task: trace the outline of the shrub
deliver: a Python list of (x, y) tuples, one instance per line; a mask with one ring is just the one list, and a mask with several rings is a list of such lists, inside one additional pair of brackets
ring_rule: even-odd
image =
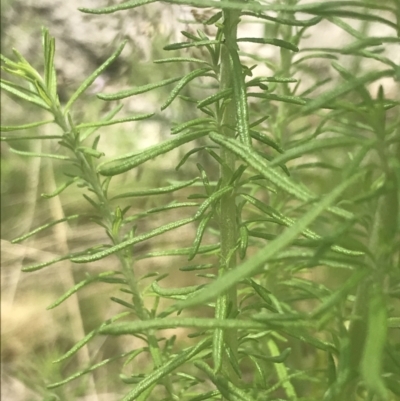
[[(97, 95), (103, 101), (114, 102), (168, 85), (172, 88), (168, 97), (162, 100), (161, 111), (180, 99), (196, 108), (197, 117), (171, 125), (171, 138), (145, 149), (97, 163), (106, 154), (98, 148), (100, 135), (109, 125), (154, 118), (154, 112), (119, 118), (120, 103), (97, 122), (82, 121), (73, 106), (93, 82), (122, 52), (125, 42), (80, 85), (64, 105), (59, 102), (54, 64), (55, 40), (43, 29), (44, 71), (42, 75), (15, 49), (15, 61), (2, 56), (3, 70), (12, 76), (11, 80), (2, 79), (2, 89), (22, 103), (26, 101), (49, 113), (50, 119), (2, 128), (11, 150), (22, 156), (62, 159), (67, 179), (52, 193), (41, 195), (47, 198), (56, 197), (73, 184), (81, 188), (93, 211), (87, 217), (104, 229), (109, 241), (87, 249), (73, 251), (46, 262), (23, 267), (23, 272), (35, 271), (65, 260), (81, 265), (116, 255), (120, 269), (90, 273), (49, 307), (55, 308), (81, 288), (101, 282), (118, 286), (122, 296), (110, 299), (124, 308), (122, 312), (107, 319), (58, 359), (70, 358), (96, 336), (133, 336), (143, 341), (144, 346), (90, 364), (68, 377), (48, 386), (52, 390), (116, 360), (124, 361), (119, 378), (125, 383), (123, 400), (346, 400), (394, 400), (399, 396), (400, 350), (395, 331), (399, 328), (399, 162), (400, 158), (398, 101), (386, 98), (382, 85), (373, 95), (368, 88), (385, 77), (399, 81), (400, 67), (383, 52), (388, 45), (399, 43), (400, 2), (337, 1), (300, 4), (292, 0), (271, 2), (259, 1), (170, 0), (163, 3), (184, 4), (199, 8), (213, 7), (209, 17), (200, 22), (205, 26), (215, 26), (215, 36), (210, 38), (205, 29), (182, 33), (186, 40), (165, 46), (164, 51), (177, 53), (155, 62), (163, 68), (171, 63), (191, 66), (188, 73), (122, 91)], [(136, 189), (133, 181), (127, 191), (114, 193), (109, 190), (112, 179), (181, 147), (186, 152), (176, 169), (184, 170), (191, 179), (177, 179), (151, 189)], [(139, 277), (136, 267), (141, 259), (178, 256), (188, 261), (179, 269), (196, 278), (195, 285), (166, 287), (162, 280), (178, 273), (170, 268), (167, 273), (159, 261), (159, 272)], [(331, 22), (349, 34), (352, 42), (341, 48), (302, 48), (301, 41), (310, 28), (325, 21)], [(186, 187), (188, 198), (131, 213), (137, 198), (179, 193)], [(57, 154), (43, 154), (12, 148), (12, 141), (57, 140), (61, 147)], [(355, 29), (346, 19), (364, 21), (391, 29), (392, 35), (371, 37)], [(280, 56), (275, 60), (240, 51), (243, 42), (278, 47)], [(238, 37), (238, 26), (243, 18), (265, 23), (264, 37)], [(135, 0), (99, 9), (80, 9), (87, 14), (107, 14), (143, 6), (156, 0)], [(313, 73), (306, 61), (317, 58), (332, 60), (330, 66), (341, 76), (336, 80)], [(61, 129), (61, 135), (18, 135), (13, 132), (28, 129), (54, 123)], [(142, 254), (137, 246), (166, 233), (171, 246)], [(75, 213), (41, 226), (12, 241), (17, 243), (53, 226), (86, 216)], [(178, 228), (194, 225), (196, 233), (189, 247), (174, 246)], [(169, 332), (161, 338), (160, 330), (184, 328), (186, 340)], [(183, 91), (197, 79), (204, 89), (188, 94)], [(257, 64), (269, 67), (267, 76), (252, 75)], [(141, 221), (155, 218), (152, 230), (141, 232)], [(360, 67), (362, 59), (375, 61), (370, 71)], [(184, 49), (203, 49), (195, 57), (179, 52)], [(150, 363), (139, 366), (136, 360), (145, 354)], [(182, 218), (169, 222), (177, 210)], [(197, 173), (189, 166), (196, 161)], [(345, 67), (347, 59), (354, 65)]]

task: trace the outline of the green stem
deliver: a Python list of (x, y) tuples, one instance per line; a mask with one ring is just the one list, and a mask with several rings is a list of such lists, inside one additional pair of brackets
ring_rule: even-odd
[[(293, 107), (289, 104), (284, 102), (278, 102), (278, 108), (275, 125), (275, 136), (279, 143), (284, 146), (286, 139), (289, 136), (287, 132), (287, 122), (288, 118), (291, 114), (290, 109)], [(291, 77), (291, 68), (293, 56), (294, 53), (290, 50), (282, 47), (280, 50), (280, 65), (277, 70), (276, 75), (284, 77)], [(283, 40), (289, 42), (293, 42), (293, 27), (289, 25), (285, 25), (277, 24), (275, 36), (281, 35)], [(282, 83), (278, 85), (277, 90), (278, 94), (286, 96), (291, 96), (292, 92), (288, 83)], [(295, 15), (293, 12), (283, 11), (279, 13), (279, 17), (286, 19), (294, 19)], [(285, 2), (288, 6), (292, 6), (296, 4), (298, 0), (286, 0)]]
[[(90, 186), (97, 198), (99, 203), (99, 208), (105, 224), (110, 234), (112, 233), (112, 229), (114, 218), (114, 212), (102, 188), (99, 176), (88, 156), (84, 155), (77, 150), (74, 155), (79, 162), (83, 178)], [(123, 251), (116, 253), (120, 263), (122, 272), (127, 282), (132, 295), (132, 302), (135, 308), (135, 312), (140, 320), (146, 320), (150, 319), (149, 314), (144, 305), (142, 297), (138, 287), (136, 278), (132, 268), (133, 262), (129, 249), (128, 251)], [(150, 352), (156, 369), (163, 364), (162, 354), (153, 331), (148, 331), (147, 338)], [(71, 130), (60, 109), (53, 110), (56, 122), (65, 133), (72, 131)], [(167, 377), (164, 381), (165, 387), (172, 398), (177, 399), (173, 394), (172, 385)], [(116, 245), (122, 242), (119, 232), (111, 235), (113, 244)], [(75, 144), (76, 147), (80, 146)]]
[(385, 282), (392, 265), (393, 265), (393, 256), (398, 227), (399, 205), (399, 195), (397, 185), (397, 180), (395, 168), (387, 161), (396, 156), (391, 154), (390, 149), (386, 148), (382, 140), (378, 145), (377, 152), (379, 156), (382, 170), (385, 172), (386, 180), (385, 184), (386, 190), (384, 194), (378, 199), (376, 207), (368, 246), (374, 256), (373, 260), (369, 259), (366, 264), (369, 266), (371, 273), (369, 277), (358, 286), (357, 292), (352, 314), (357, 318), (352, 320), (349, 329), (349, 337), (350, 367), (346, 384), (337, 398), (338, 401), (343, 395), (350, 396), (355, 390), (356, 382), (360, 374), (359, 369), (364, 356), (368, 333), (368, 323), (369, 310), (374, 291), (377, 288), (384, 291)]
[[(237, 263), (236, 251), (237, 237), (237, 226), (238, 218), (234, 194), (226, 194), (220, 201), (219, 223), (221, 246), (219, 275), (223, 275), (227, 271), (234, 268)], [(239, 21), (240, 11), (225, 10), (223, 14), (224, 18), (223, 32), (226, 45), (221, 46), (220, 83), (220, 90), (233, 89), (233, 79), (231, 57), (230, 52), (237, 51), (237, 28)], [(233, 383), (237, 384), (239, 378), (232, 368), (229, 358), (224, 348), (229, 347), (233, 357), (237, 358), (238, 349), (237, 334), (235, 330), (220, 332), (216, 329), (214, 337), (214, 352), (220, 351), (221, 360), (216, 363), (215, 370), (217, 371), (221, 368)], [(216, 306), (216, 318), (236, 317), (237, 311), (237, 291), (235, 287), (218, 298)], [(222, 113), (219, 117), (219, 124), (223, 135), (229, 138), (235, 138), (236, 116), (236, 103), (233, 99), (222, 108)], [(236, 156), (228, 150), (221, 148), (220, 155), (225, 164), (220, 166), (220, 175), (222, 187), (227, 186), (235, 170)], [(214, 355), (214, 361), (218, 360), (218, 355)], [(215, 344), (220, 340), (222, 344)]]

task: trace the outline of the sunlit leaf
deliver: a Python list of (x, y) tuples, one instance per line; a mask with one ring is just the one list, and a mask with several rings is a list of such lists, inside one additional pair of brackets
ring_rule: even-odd
[(54, 159), (65, 160), (72, 161), (72, 159), (66, 156), (61, 155), (57, 154), (45, 154), (32, 152), (26, 151), (21, 151), (10, 147), (9, 150), (14, 153), (22, 156), (29, 157), (49, 158)]
[(149, 232), (132, 238), (99, 252), (81, 256), (71, 257), (71, 261), (75, 263), (85, 263), (94, 261), (102, 259), (110, 255), (120, 251), (126, 248), (153, 237), (190, 223), (194, 221), (194, 218), (188, 218), (164, 225)]
[(20, 98), (36, 105), (44, 109), (49, 111), (50, 109), (49, 105), (43, 101), (41, 97), (37, 94), (23, 87), (8, 81), (2, 79), (0, 82), (0, 87), (4, 90)]
[(43, 225), (21, 236), (16, 238), (11, 241), (13, 243), (18, 243), (36, 234), (37, 233), (42, 231), (48, 228), (63, 222), (73, 220), (79, 218), (80, 216), (79, 214), (75, 214), (49, 223)]
[(23, 130), (36, 127), (50, 123), (54, 122), (54, 120), (47, 120), (43, 121), (37, 122), (32, 123), (14, 126), (1, 126), (0, 129), (1, 132), (8, 132), (20, 130)]
[(103, 163), (98, 166), (98, 172), (103, 175), (108, 176), (112, 176), (126, 172), (142, 164), (148, 160), (152, 159), (160, 155), (168, 152), (186, 143), (194, 140), (206, 135), (208, 131), (201, 131), (178, 135), (174, 138), (155, 145), (133, 156), (123, 156), (117, 159)]

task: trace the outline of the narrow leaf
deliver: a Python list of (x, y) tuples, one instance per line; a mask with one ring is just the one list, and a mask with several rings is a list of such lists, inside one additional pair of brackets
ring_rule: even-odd
[(49, 158), (54, 159), (67, 160), (72, 161), (69, 157), (55, 154), (44, 154), (32, 152), (16, 150), (16, 149), (9, 147), (10, 151), (19, 155), (28, 157), (32, 157)]
[(271, 161), (270, 166), (277, 166), (290, 160), (295, 159), (304, 155), (318, 150), (335, 148), (336, 147), (344, 147), (348, 146), (362, 143), (363, 139), (351, 137), (336, 137), (334, 138), (328, 138), (313, 140), (307, 143), (287, 150), (281, 155), (275, 158)]
[(171, 129), (171, 135), (175, 135), (191, 127), (201, 125), (209, 125), (214, 126), (215, 124), (214, 119), (208, 118), (197, 118), (181, 124), (177, 125)]
[(255, 255), (247, 261), (236, 268), (231, 270), (201, 291), (192, 298), (177, 304), (176, 308), (181, 309), (205, 303), (232, 287), (245, 278), (249, 277), (256, 273), (266, 262), (276, 255), (293, 241), (303, 231), (322, 213), (330, 206), (331, 206), (347, 187), (359, 178), (359, 174), (348, 179), (340, 184), (330, 193), (324, 196), (322, 200), (317, 203), (292, 226), (284, 231), (281, 235), (272, 241)]
[(111, 276), (116, 274), (118, 272), (112, 271), (107, 271), (95, 276), (91, 276), (84, 280), (80, 282), (70, 289), (58, 299), (56, 301), (46, 308), (47, 309), (49, 310), (55, 308), (67, 299), (74, 294), (80, 289), (96, 281), (99, 281), (100, 278)]
[(271, 93), (267, 93), (263, 92), (265, 93), (248, 93), (248, 97), (254, 97), (277, 101), (299, 105), (306, 105), (307, 101), (304, 99), (300, 97), (296, 96), (283, 95), (279, 95)]
[[(397, 30), (397, 24), (385, 18), (379, 16), (375, 14), (369, 14), (364, 12), (360, 12), (351, 10), (337, 9), (331, 9), (329, 10), (313, 10), (312, 14), (318, 15), (324, 17), (336, 17), (349, 18), (356, 19), (364, 21), (379, 22), (383, 24), (387, 25)], [(369, 7), (366, 5), (365, 3), (365, 7)], [(358, 2), (353, 2), (356, 3)]]
[[(189, 181), (187, 181), (177, 184), (164, 187), (150, 189), (140, 190), (142, 191), (129, 192), (114, 196), (110, 200), (130, 197), (135, 197), (146, 196), (159, 195), (167, 193), (170, 193), (189, 186), (198, 181), (200, 179), (196, 178)], [(165, 208), (162, 209), (165, 210)]]
[(268, 44), (291, 50), (295, 52), (299, 52), (299, 48), (293, 44), (289, 42), (279, 39), (272, 38), (274, 39), (258, 38), (246, 37), (244, 38), (239, 38), (238, 37), (237, 42), (247, 42), (263, 44)]
[(221, 393), (221, 394), (225, 399), (234, 401), (255, 401), (255, 398), (252, 397), (239, 388), (237, 387), (222, 375), (216, 375), (205, 362), (201, 361), (195, 361), (195, 366), (204, 371), (210, 379), (216, 386)]
[[(100, 119), (100, 122), (107, 122), (109, 121), (122, 109), (123, 105), (121, 104), (114, 108), (104, 116)], [(81, 139), (82, 141), (89, 137), (91, 135), (98, 130), (99, 127), (93, 127), (88, 129), (81, 133)]]
[(249, 236), (247, 228), (245, 225), (241, 225), (239, 231), (240, 238), (239, 247), (239, 253), (240, 259), (244, 259), (245, 258), (248, 245), (248, 240)]
[(181, 90), (191, 81), (197, 77), (204, 75), (212, 68), (207, 67), (209, 68), (205, 68), (197, 69), (191, 72), (182, 78), (171, 92), (170, 96), (168, 98), (161, 107), (161, 110), (163, 110), (169, 106), (172, 102), (178, 95)]
[(120, 251), (126, 248), (153, 237), (190, 223), (194, 221), (194, 218), (188, 218), (164, 225), (149, 232), (132, 238), (117, 245), (111, 247), (99, 252), (93, 254), (73, 257), (71, 259), (72, 262), (77, 263), (86, 263), (105, 258), (105, 257)]
[(48, 30), (42, 27), (43, 47), (45, 59), (44, 66), (44, 78), (45, 84), (52, 101), (57, 101), (57, 90), (56, 73), (54, 64), (55, 46), (55, 38), (50, 36)]
[(206, 201), (204, 201), (202, 205), (201, 205), (196, 213), (194, 218), (197, 219), (201, 217), (207, 209), (207, 208), (218, 200), (223, 196), (234, 189), (233, 188), (232, 186), (227, 186), (216, 191), (211, 195), (208, 197)]
[(84, 146), (80, 146), (76, 148), (78, 149), (77, 150), (83, 153), (88, 156), (98, 158), (99, 158), (106, 155), (104, 154), (106, 153), (98, 151), (95, 149), (88, 147)]
[[(138, 257), (136, 258), (139, 260), (152, 257), (178, 256), (181, 255), (179, 256), (189, 255), (192, 250), (192, 247), (189, 247), (185, 248), (180, 248), (172, 250), (162, 251), (156, 251), (145, 254)], [(198, 251), (197, 254), (204, 253), (214, 253), (219, 249), (220, 245), (219, 243), (217, 244), (201, 246)]]
[[(114, 323), (105, 327), (100, 330), (100, 334), (113, 335), (124, 335), (145, 332), (148, 330), (161, 330), (170, 328), (185, 327), (190, 328), (213, 329), (219, 328), (226, 329), (260, 330), (265, 330), (266, 324), (251, 320), (229, 319), (197, 318), (165, 318), (142, 321), (126, 322)], [(269, 318), (271, 319), (264, 320), (267, 324), (268, 321), (275, 322), (278, 314), (275, 314)], [(204, 287), (208, 288), (209, 286)]]
[(172, 139), (163, 142), (163, 143), (155, 145), (134, 156), (128, 157), (124, 160), (118, 159), (109, 161), (98, 166), (98, 172), (103, 175), (108, 176), (112, 176), (123, 173), (155, 157), (168, 152), (182, 145), (183, 144), (199, 138), (205, 135), (209, 131), (201, 131), (192, 133), (179, 135)]
[(337, 303), (345, 301), (350, 290), (360, 283), (362, 279), (370, 273), (367, 269), (359, 269), (336, 291), (325, 299), (321, 305), (317, 309), (312, 312), (311, 317), (314, 318), (318, 318), (322, 316), (326, 312), (332, 309)]
[(18, 243), (36, 234), (37, 233), (42, 231), (57, 224), (67, 221), (73, 220), (78, 218), (81, 216), (77, 214), (76, 215), (72, 215), (46, 224), (39, 227), (23, 235), (12, 240), (11, 243)]
[(73, 355), (86, 345), (91, 339), (95, 337), (98, 331), (99, 330), (93, 330), (87, 334), (84, 338), (79, 341), (70, 349), (66, 353), (56, 360), (53, 361), (53, 363), (59, 363)]
[(85, 128), (100, 127), (112, 125), (127, 122), (143, 120), (153, 116), (155, 114), (153, 113), (146, 113), (148, 114), (143, 114), (131, 117), (114, 120), (108, 121), (104, 121), (89, 123), (83, 123), (76, 126), (77, 129)]
[(1, 126), (0, 129), (1, 132), (8, 132), (20, 130), (23, 130), (36, 127), (50, 123), (54, 122), (54, 120), (47, 120), (43, 121), (37, 122), (32, 123), (15, 126)]
[(128, 41), (124, 41), (110, 57), (98, 68), (87, 78), (75, 92), (71, 97), (67, 103), (64, 109), (65, 116), (72, 105), (79, 97), (82, 94), (86, 91), (95, 80), (99, 76), (102, 74), (104, 70), (108, 68), (108, 66), (114, 62), (117, 57), (121, 54), (124, 47), (127, 42)]
[(304, 108), (301, 109), (303, 114), (310, 113), (316, 110), (330, 102), (338, 98), (358, 87), (370, 82), (372, 82), (384, 77), (393, 76), (395, 72), (391, 69), (387, 70), (379, 71), (373, 71), (351, 81), (343, 83), (343, 84), (323, 94), (314, 100), (310, 101)]
[(95, 337), (98, 331), (99, 330), (93, 330), (87, 334), (84, 338), (79, 341), (70, 349), (63, 355), (59, 358), (53, 361), (53, 363), (59, 363), (73, 355), (86, 345), (91, 339)]
[(232, 91), (231, 87), (226, 89), (209, 96), (206, 98), (198, 102), (197, 107), (200, 108), (207, 106), (216, 102), (222, 99), (229, 99), (232, 92)]
[[(298, 185), (288, 177), (284, 175), (278, 170), (270, 167), (270, 164), (263, 158), (255, 152), (245, 147), (233, 139), (227, 138), (213, 132), (211, 132), (209, 136), (213, 141), (227, 148), (236, 154), (254, 168), (264, 177), (286, 192), (294, 196), (298, 199), (306, 202), (315, 200), (315, 196), (312, 195), (302, 187)], [(354, 217), (352, 213), (337, 207), (330, 207), (329, 211), (347, 219), (350, 219)]]
[(152, 290), (158, 295), (165, 297), (180, 295), (187, 295), (191, 294), (195, 292), (204, 286), (205, 285), (200, 285), (184, 287), (180, 288), (164, 288), (160, 287), (157, 281), (156, 281), (152, 283)]
[(64, 137), (60, 135), (44, 135), (38, 136), (32, 135), (34, 136), (24, 136), (4, 137), (0, 137), (0, 141), (10, 142), (13, 141), (36, 140), (44, 140), (57, 139), (61, 139)]
[[(222, 362), (224, 350), (224, 331), (220, 328), (216, 328), (213, 335), (212, 352), (213, 359), (214, 365), (214, 373), (219, 373), (222, 367)], [(221, 294), (218, 298), (216, 302), (215, 311), (215, 318), (219, 320), (223, 320), (227, 318), (228, 300), (228, 294)]]
[(30, 272), (39, 270), (43, 268), (51, 265), (56, 263), (60, 261), (67, 260), (71, 258), (71, 255), (66, 255), (68, 256), (63, 256), (53, 259), (49, 261), (43, 262), (36, 264), (30, 265), (21, 269), (24, 272)]
[(112, 94), (99, 94), (96, 96), (100, 99), (107, 101), (119, 100), (122, 99), (139, 94), (148, 92), (154, 89), (168, 85), (181, 79), (181, 76), (176, 78), (170, 78), (159, 82), (148, 84), (130, 89), (125, 90)]
[(72, 375), (65, 379), (55, 383), (53, 383), (47, 386), (47, 389), (53, 389), (61, 386), (72, 381), (105, 365), (108, 363), (112, 362), (121, 358), (123, 358), (130, 355), (130, 354), (135, 351), (129, 351), (131, 352), (124, 353), (111, 358), (106, 359), (100, 362), (78, 372)]
[(190, 62), (203, 63), (208, 64), (208, 62), (204, 60), (190, 57), (172, 57), (170, 58), (155, 60), (152, 62), (158, 64), (180, 62)]
[(13, 84), (4, 80), (0, 80), (0, 87), (10, 93), (18, 97), (36, 105), (44, 109), (49, 111), (50, 108), (37, 94), (15, 84)]
[(259, 132), (258, 131), (250, 130), (250, 133), (251, 137), (271, 147), (280, 153), (285, 153), (285, 151), (273, 140), (266, 135)]
[(160, 367), (149, 374), (131, 391), (121, 400), (123, 401), (130, 401), (137, 400), (139, 395), (143, 393), (143, 392), (157, 383), (163, 378), (188, 361), (194, 357), (209, 346), (209, 339), (204, 339), (198, 343), (198, 344), (183, 351), (179, 354), (173, 357), (167, 362)]
[(47, 194), (43, 193), (42, 192), (41, 197), (48, 199), (56, 196), (63, 192), (65, 189), (74, 183), (79, 179), (79, 177), (75, 177), (72, 179), (67, 181), (63, 184), (57, 188), (51, 193)]
[(205, 20), (204, 25), (212, 25), (218, 21), (222, 18), (222, 11), (218, 12), (212, 16), (206, 21)]
[[(285, 392), (288, 399), (294, 400), (298, 399), (295, 388), (289, 379), (288, 368), (283, 364), (275, 364), (274, 366), (283, 388)], [(268, 340), (267, 345), (272, 357), (279, 357), (280, 352), (278, 347), (272, 338)]]
[(172, 50), (177, 50), (185, 48), (196, 47), (207, 46), (215, 44), (220, 44), (220, 41), (216, 40), (197, 40), (199, 41), (187, 42), (183, 42), (171, 44), (164, 47), (163, 50), (169, 51)]
[(229, 49), (230, 58), (232, 65), (233, 86), (235, 97), (237, 119), (236, 123), (240, 138), (243, 144), (249, 147), (252, 145), (249, 130), (249, 115), (247, 95), (247, 91), (242, 71), (242, 65), (238, 53), (235, 49)]
[(192, 252), (189, 255), (188, 260), (191, 261), (196, 255), (201, 243), (205, 230), (206, 229), (209, 222), (213, 216), (213, 212), (211, 212), (202, 218), (202, 219), (197, 229), (195, 240), (194, 240)]
[(252, 16), (253, 17), (270, 21), (275, 22), (280, 25), (299, 26), (307, 27), (315, 25), (319, 23), (322, 19), (322, 17), (314, 17), (308, 20), (298, 20), (294, 19), (282, 18), (272, 17), (264, 14), (258, 13), (246, 12), (242, 12), (242, 15)]

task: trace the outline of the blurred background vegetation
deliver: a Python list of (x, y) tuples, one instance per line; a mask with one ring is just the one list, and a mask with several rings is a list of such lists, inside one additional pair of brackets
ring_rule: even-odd
[[(88, 396), (88, 388), (94, 384), (79, 380), (59, 389), (47, 391), (45, 385), (74, 372), (77, 364), (82, 367), (88, 359), (87, 351), (80, 352), (76, 359), (58, 364), (51, 363), (87, 333), (120, 309), (108, 301), (114, 294), (106, 284), (89, 287), (55, 310), (45, 311), (46, 307), (75, 283), (85, 278), (81, 266), (63, 262), (37, 273), (21, 273), (21, 267), (25, 264), (51, 259), (71, 248), (86, 248), (107, 239), (105, 233), (89, 221), (72, 222), (49, 230), (18, 245), (11, 245), (10, 240), (49, 221), (84, 210), (90, 213), (90, 206), (76, 187), (71, 187), (58, 198), (44, 200), (39, 194), (51, 192), (64, 178), (65, 169), (62, 163), (40, 159), (23, 158), (10, 152), (7, 144), (1, 143), (2, 172), (1, 189), (2, 244), (2, 395), (6, 401), (50, 400), (112, 401), (125, 392), (126, 385), (118, 381), (118, 370), (112, 362), (94, 374), (97, 395)], [(154, 65), (151, 60), (167, 57), (161, 49), (165, 44), (183, 40), (179, 32), (196, 30), (208, 11), (204, 9), (204, 15), (189, 8), (156, 3), (127, 12), (104, 16), (84, 15), (77, 10), (78, 6), (95, 7), (110, 5), (112, 1), (8, 0), (1, 3), (2, 53), (12, 58), (12, 47), (18, 49), (40, 72), (42, 64), (41, 26), (46, 26), (56, 39), (56, 61), (60, 100), (64, 102), (83, 80), (106, 59), (125, 37), (130, 41), (121, 56), (79, 101), (74, 110), (74, 118), (83, 121), (94, 121), (110, 109), (111, 105), (96, 98), (95, 93), (109, 92), (183, 75), (182, 69), (190, 70), (191, 65)], [(196, 115), (196, 108), (190, 102), (180, 101), (173, 107), (145, 122), (131, 123), (101, 129), (100, 148), (110, 157), (144, 148), (168, 137), (171, 124), (188, 120)], [(146, 164), (145, 169), (136, 170), (113, 180), (113, 189), (132, 187), (136, 189), (166, 184), (168, 179), (188, 179), (196, 171), (195, 162), (178, 174), (173, 170), (182, 155), (173, 153)], [(312, 29), (302, 43), (303, 47), (340, 47), (350, 39), (334, 25), (325, 22)], [(21, 104), (2, 94), (2, 125), (22, 124), (47, 118), (28, 104)], [(145, 95), (126, 100), (121, 116), (157, 110), (169, 93), (170, 87), (164, 87)], [(297, 76), (305, 87), (322, 76), (331, 79), (327, 87), (335, 85), (337, 74), (329, 66), (329, 60), (310, 60)], [(309, 169), (298, 170), (299, 177), (318, 193), (326, 192), (335, 185), (340, 176), (333, 173), (315, 174)], [(104, 337), (96, 339), (89, 347), (90, 355), (106, 358), (132, 346), (126, 339), (110, 340)], [(139, 276), (153, 270), (164, 272), (184, 262), (180, 257), (139, 262)], [(268, 71), (268, 64), (262, 60), (277, 60), (279, 53), (269, 48), (252, 45), (244, 50), (262, 61), (253, 73), (261, 75)], [(325, 151), (308, 158), (310, 162), (323, 161), (328, 164), (342, 164), (349, 157), (341, 151)], [(314, 269), (312, 273), (317, 281), (334, 286), (346, 279), (346, 275), (327, 273), (326, 269)], [(151, 199), (135, 199), (132, 212), (172, 201), (170, 196)], [(248, 37), (250, 32), (272, 33), (272, 25), (244, 23), (240, 28)], [(190, 226), (176, 233), (174, 241), (189, 245), (195, 234), (195, 228)], [(373, 68), (372, 63), (354, 59), (342, 61), (355, 72)], [(30, 143), (30, 150), (46, 153), (57, 151), (57, 143)], [(397, 98), (400, 87), (391, 80), (383, 81), (386, 98)], [(197, 91), (207, 93), (207, 83), (190, 85), (181, 94), (188, 97)], [(112, 269), (116, 263), (113, 258), (91, 264), (90, 269)], [(174, 287), (180, 279), (188, 285), (193, 278), (185, 274), (178, 277), (174, 268)], [(152, 243), (156, 249), (171, 245), (164, 236)], [(36, 133), (56, 134), (54, 126), (38, 127)], [(356, 22), (355, 28), (365, 32), (374, 28), (371, 24)], [(158, 221), (141, 223), (140, 230), (146, 231), (152, 227), (145, 224), (164, 224)], [(400, 58), (389, 45), (386, 50), (390, 58)], [(26, 143), (12, 142), (16, 149), (27, 150)], [(190, 56), (201, 57), (200, 50), (191, 50)], [(187, 193), (181, 190), (178, 201), (186, 199)], [(375, 96), (379, 85), (375, 84), (370, 89)], [(139, 253), (151, 250), (136, 248)], [(244, 57), (250, 67), (251, 59)], [(395, 118), (396, 110), (388, 116)]]

